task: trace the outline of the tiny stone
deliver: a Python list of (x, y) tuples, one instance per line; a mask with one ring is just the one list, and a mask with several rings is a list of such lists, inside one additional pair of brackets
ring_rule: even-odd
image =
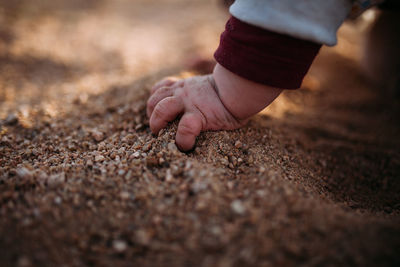
[(266, 192), (263, 190), (257, 190), (256, 193), (259, 197), (265, 197), (266, 196)]
[(53, 187), (57, 186), (65, 182), (65, 174), (64, 172), (60, 172), (62, 173), (54, 174), (48, 177), (47, 182), (48, 186)]
[(229, 181), (227, 182), (227, 186), (231, 191), (233, 189), (235, 185), (233, 181)]
[(144, 145), (142, 149), (144, 152), (148, 152), (151, 148), (151, 144), (147, 143), (149, 144)]
[(54, 198), (54, 203), (58, 205), (60, 205), (62, 202), (62, 198), (59, 196), (58, 196)]
[(16, 172), (17, 176), (24, 179), (28, 179), (32, 177), (32, 175), (31, 171), (24, 167), (17, 169)]
[(130, 193), (126, 191), (124, 191), (120, 193), (120, 195), (121, 199), (126, 200), (128, 200), (130, 197)]
[(197, 175), (196, 171), (192, 169), (193, 170), (189, 170), (187, 173), (187, 175), (189, 178), (193, 178), (197, 176)]
[(168, 143), (167, 148), (169, 149), (167, 150), (173, 151), (177, 151), (178, 150), (175, 144), (173, 143)]
[(92, 137), (97, 141), (99, 142), (103, 140), (104, 138), (104, 133), (103, 133), (96, 129), (93, 129), (91, 132)]
[(105, 149), (106, 148), (106, 144), (103, 142), (102, 142), (97, 145), (97, 149), (100, 150), (100, 151)]
[(144, 125), (140, 123), (141, 124), (136, 125), (135, 130), (139, 130), (143, 128), (144, 126)]
[(228, 159), (224, 158), (221, 158), (220, 162), (224, 165), (227, 166), (229, 165), (229, 163)]
[(222, 231), (220, 227), (218, 226), (214, 226), (212, 227), (211, 228), (211, 233), (212, 233), (217, 236), (221, 235)]
[(48, 175), (43, 171), (39, 171), (37, 174), (37, 180), (41, 186), (45, 186), (44, 185), (46, 182), (48, 178)]
[(125, 148), (124, 147), (120, 147), (122, 148), (118, 149), (118, 154), (120, 154), (120, 155), (125, 153)]
[(231, 204), (231, 207), (232, 211), (239, 215), (243, 215), (246, 211), (246, 209), (242, 202), (243, 201), (238, 200), (234, 200)]
[(121, 141), (124, 143), (132, 144), (132, 143), (135, 138), (135, 136), (133, 134), (129, 134), (127, 135), (123, 138), (122, 139)]
[(240, 141), (236, 141), (234, 145), (235, 147), (239, 149), (240, 148), (242, 147), (242, 143)]
[(132, 175), (132, 171), (130, 169), (125, 177), (126, 181), (127, 180), (131, 179)]
[(137, 231), (135, 237), (136, 235), (136, 240), (140, 245), (147, 246), (150, 242), (150, 237), (147, 231), (141, 229)]
[(170, 169), (168, 169), (166, 173), (166, 177), (165, 178), (166, 182), (172, 182), (173, 180), (173, 176)]
[(319, 162), (321, 165), (321, 166), (325, 168), (327, 165), (327, 164), (326, 160), (320, 159)]
[(184, 169), (186, 170), (190, 170), (192, 168), (192, 164), (193, 165), (191, 161), (186, 161)]
[(17, 263), (17, 267), (27, 267), (32, 266), (32, 264), (29, 258), (25, 256), (22, 256), (18, 259)]
[(114, 240), (112, 244), (113, 245), (113, 249), (117, 252), (119, 253), (124, 252), (127, 248), (127, 243), (125, 241), (121, 240)]
[(104, 156), (100, 155), (97, 155), (95, 156), (95, 160), (96, 162), (100, 162), (104, 161), (105, 157), (104, 159)]
[(196, 181), (192, 184), (191, 189), (192, 191), (197, 194), (198, 193), (206, 189), (207, 189), (208, 185), (206, 182), (202, 181)]
[(143, 107), (139, 104), (136, 104), (131, 108), (134, 113), (139, 113), (142, 108)]
[(137, 116), (135, 116), (134, 121), (136, 125), (141, 124), (143, 120), (141, 116), (139, 115)]

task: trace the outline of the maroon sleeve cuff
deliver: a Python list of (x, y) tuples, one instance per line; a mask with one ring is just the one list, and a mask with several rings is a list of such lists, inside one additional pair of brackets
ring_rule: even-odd
[(227, 23), (225, 31), (221, 34), (220, 44), (214, 55), (217, 62), (232, 72), (246, 79), (259, 83), (279, 88), (288, 89), (295, 89), (300, 87), (303, 79), (322, 45), (313, 42), (299, 39), (285, 35), (269, 31), (243, 22), (231, 16)]

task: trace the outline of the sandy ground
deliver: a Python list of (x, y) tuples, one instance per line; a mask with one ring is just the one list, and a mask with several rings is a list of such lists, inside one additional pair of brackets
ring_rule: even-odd
[(198, 140), (196, 150), (186, 154), (179, 152), (174, 143), (175, 123), (155, 137), (150, 134), (144, 109), (149, 86), (167, 74), (191, 75), (183, 66), (197, 57), (211, 56), (228, 15), (212, 1), (165, 0), (161, 1), (24, 1), (0, 1), (0, 266), (328, 266), (400, 266), (400, 145), (399, 102), (383, 89), (372, 86), (363, 75), (359, 66), (363, 24), (347, 24), (341, 29), (339, 46), (321, 51), (301, 90), (286, 92), (269, 108), (258, 115), (241, 130), (203, 133)]

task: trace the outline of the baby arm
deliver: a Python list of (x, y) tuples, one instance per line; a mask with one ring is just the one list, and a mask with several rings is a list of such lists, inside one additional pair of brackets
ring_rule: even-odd
[(214, 56), (218, 63), (212, 74), (179, 80), (173, 79), (165, 79), (154, 86), (147, 107), (147, 114), (150, 119), (150, 129), (156, 134), (176, 117), (181, 116), (176, 136), (176, 144), (180, 149), (186, 151), (194, 147), (196, 137), (201, 131), (212, 130), (229, 130), (238, 128), (243, 126), (251, 116), (257, 113), (267, 106), (281, 93), (282, 89), (295, 89), (300, 87), (303, 78), (320, 48), (320, 44), (269, 31), (243, 22), (231, 16), (226, 26), (226, 30), (221, 36), (221, 43)]
[(282, 90), (259, 84), (243, 78), (231, 72), (222, 66), (217, 64), (212, 75), (198, 76), (180, 80), (171, 79), (166, 79), (160, 82), (153, 87), (151, 96), (148, 101), (147, 108), (147, 114), (150, 118), (150, 127), (153, 133), (157, 133), (171, 121), (180, 115), (182, 116), (179, 123), (176, 138), (176, 143), (179, 148), (184, 151), (190, 150), (194, 146), (196, 138), (201, 131), (212, 130), (230, 130), (242, 127), (252, 115), (256, 114), (268, 105), (279, 95)]

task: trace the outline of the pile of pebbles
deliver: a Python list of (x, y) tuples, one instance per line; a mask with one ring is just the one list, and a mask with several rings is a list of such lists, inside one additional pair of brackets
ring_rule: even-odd
[(177, 125), (175, 121), (156, 136), (151, 135), (145, 113), (146, 89), (137, 90), (132, 95), (120, 88), (121, 92), (113, 92), (92, 98), (85, 104), (77, 102), (75, 108), (60, 117), (49, 119), (37, 111), (31, 119), (31, 128), (21, 124), (17, 115), (11, 115), (1, 122), (0, 171), (0, 265), (32, 266), (63, 265), (79, 266), (96, 265), (181, 266), (243, 266), (292, 265), (302, 262), (314, 265), (330, 263), (349, 265), (363, 265), (372, 262), (387, 264), (399, 259), (396, 249), (400, 230), (394, 215), (387, 220), (372, 213), (360, 214), (335, 203), (320, 186), (333, 186), (323, 179), (317, 187), (307, 179), (315, 180), (329, 158), (320, 158), (316, 165), (313, 156), (291, 136), (267, 118), (260, 118), (271, 125), (263, 129), (256, 120), (241, 130), (202, 133), (195, 149), (187, 154), (177, 150), (174, 140)]

